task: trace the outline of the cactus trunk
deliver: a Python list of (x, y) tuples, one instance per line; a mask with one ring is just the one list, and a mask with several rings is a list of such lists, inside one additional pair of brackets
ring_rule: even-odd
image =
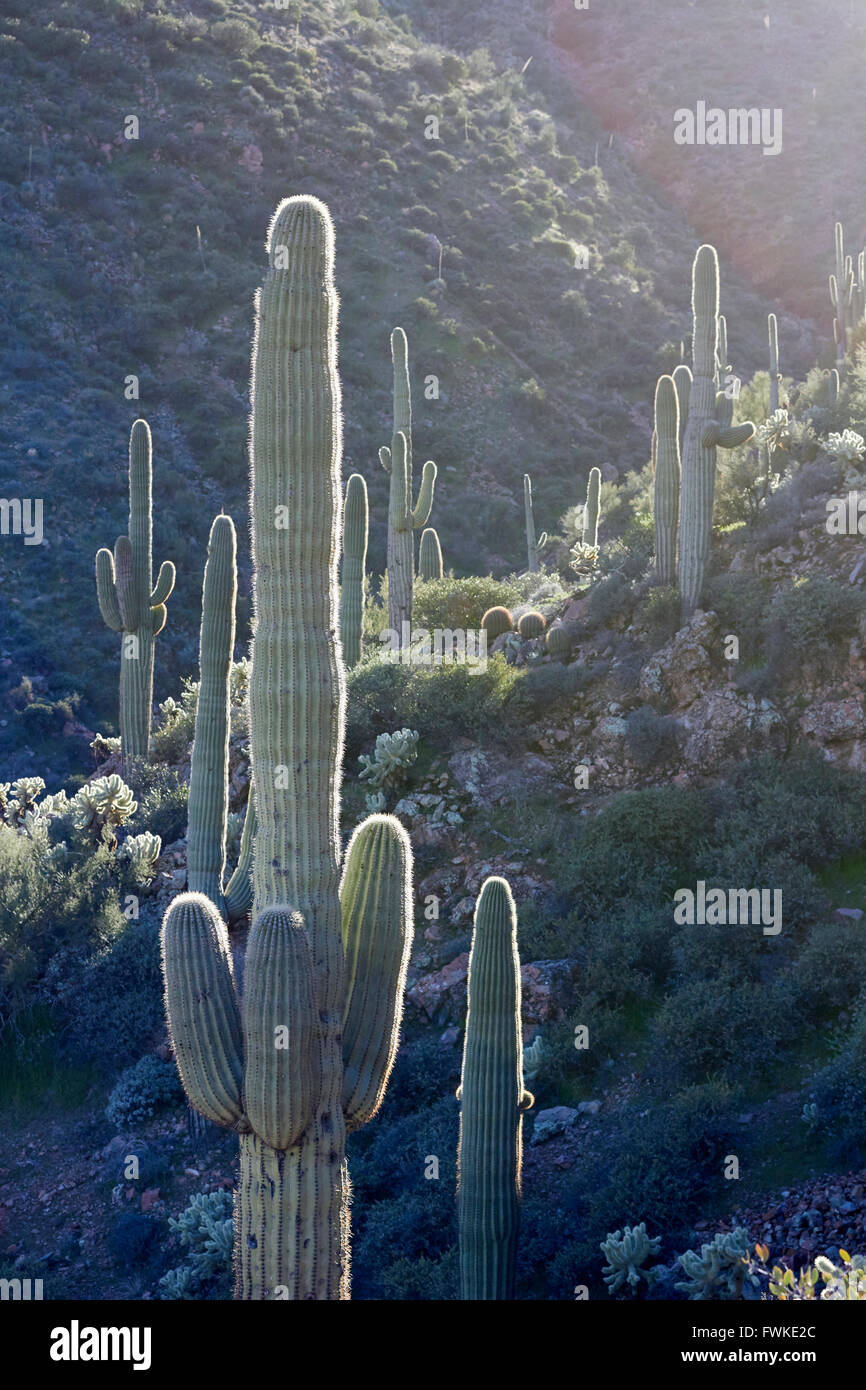
[(539, 571), (539, 564), (533, 508), (531, 477), (527, 474), (523, 476), (525, 522), (527, 551), (527, 567), (529, 572), (533, 573)]
[(522, 1149), (522, 1110), (533, 1103), (523, 1086), (520, 969), (517, 945), (515, 908), (508, 883), (499, 877), (485, 881), (477, 903), (469, 967), (468, 1004), (460, 1096), (461, 1104), (458, 1205), (461, 1288), (463, 1300), (505, 1300), (513, 1298), (519, 1232)]

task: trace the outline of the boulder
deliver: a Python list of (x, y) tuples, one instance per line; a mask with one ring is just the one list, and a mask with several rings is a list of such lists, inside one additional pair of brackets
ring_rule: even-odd
[(644, 665), (639, 677), (639, 691), (645, 701), (686, 708), (710, 687), (713, 681), (712, 652), (717, 648), (719, 640), (719, 621), (715, 613), (698, 610), (681, 630)]

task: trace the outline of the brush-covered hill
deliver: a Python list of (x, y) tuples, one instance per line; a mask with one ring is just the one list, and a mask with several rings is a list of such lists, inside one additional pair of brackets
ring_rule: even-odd
[[(387, 485), (376, 452), (390, 436), (389, 330), (400, 322), (409, 334), (416, 412), (416, 449), (441, 468), (434, 514), (448, 564), (458, 573), (513, 570), (523, 555), (520, 475), (534, 473), (537, 522), (550, 529), (579, 498), (590, 466), (605, 465), (611, 478), (646, 464), (654, 378), (675, 363), (688, 323), (688, 267), (697, 237), (678, 212), (671, 212), (616, 147), (595, 161), (605, 134), (556, 64), (542, 25), (526, 51), (526, 15), (480, 7), (476, 26), (447, 6), (437, 35), (423, 6), (332, 0), (279, 8), (218, 0), (69, 0), (46, 17), (21, 0), (9, 0), (0, 21), (0, 187), (2, 310), (0, 491), (4, 497), (43, 497), (45, 544), (27, 547), (14, 535), (0, 542), (0, 748), (6, 775), (44, 771), (47, 750), (58, 771), (81, 770), (89, 761), (86, 737), (61, 737), (77, 727), (115, 729), (117, 641), (98, 618), (92, 574), (93, 553), (126, 529), (126, 443), (130, 423), (141, 414), (151, 422), (155, 449), (154, 558), (175, 560), (179, 578), (157, 657), (156, 692), (161, 698), (195, 668), (201, 579), (209, 524), (222, 506), (233, 514), (245, 539), (248, 384), (253, 292), (262, 274), (264, 233), (274, 206), (285, 193), (311, 191), (329, 202), (337, 227), (347, 472), (363, 471), (371, 491), (371, 571), (383, 569)], [(765, 305), (726, 272), (725, 302), (734, 354), (760, 342)], [(809, 327), (783, 319), (787, 364), (805, 369), (815, 357)], [(249, 568), (243, 555), (238, 639), (249, 632)], [(34, 698), (45, 709), (29, 729), (23, 715)], [(764, 363), (733, 358), (745, 377)]]

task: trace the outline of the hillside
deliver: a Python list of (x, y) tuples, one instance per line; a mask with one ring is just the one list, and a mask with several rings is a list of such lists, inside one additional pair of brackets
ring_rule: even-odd
[[(114, 640), (96, 619), (92, 556), (124, 527), (126, 431), (137, 414), (149, 418), (155, 441), (155, 556), (177, 561), (178, 582), (157, 670), (157, 694), (167, 694), (194, 664), (204, 547), (210, 517), (223, 505), (237, 520), (245, 552), (248, 349), (263, 227), (285, 192), (313, 191), (326, 198), (345, 231), (338, 270), (347, 467), (366, 474), (371, 496), (371, 570), (383, 569), (386, 480), (375, 459), (390, 430), (389, 330), (399, 321), (410, 337), (420, 450), (438, 461), (441, 477), (434, 518), (454, 572), (507, 572), (523, 554), (521, 476), (537, 459), (536, 513), (549, 530), (578, 499), (590, 466), (604, 465), (610, 478), (646, 464), (653, 379), (676, 361), (688, 324), (685, 276), (696, 233), (667, 208), (616, 148), (593, 163), (605, 132), (560, 84), (541, 50), (535, 65), (497, 45), (488, 51), (460, 30), (448, 48), (417, 35), (412, 19), (373, 3), (300, 5), (262, 17), (257, 6), (209, 0), (194, 5), (113, 0), (110, 4), (61, 4), (47, 25), (23, 3), (7, 5), (2, 23), (3, 135), (0, 145), (1, 275), (16, 290), (3, 305), (2, 494), (45, 498), (45, 544), (31, 548), (4, 542), (0, 554), (5, 613), (0, 654), (0, 699), (29, 679), (42, 702), (60, 702), (54, 732), (71, 728), (68, 699), (78, 693), (83, 727), (112, 730)], [(765, 308), (741, 280), (725, 275), (736, 367), (745, 377), (764, 363), (754, 349)], [(37, 760), (13, 697), (0, 718), (0, 745), (9, 773), (35, 771)], [(808, 326), (783, 318), (786, 370), (805, 370), (816, 354)], [(53, 757), (79, 773), (91, 766), (85, 738), (57, 739)], [(249, 567), (243, 556), (239, 641), (248, 634)], [(578, 246), (589, 248), (588, 270), (574, 269)], [(439, 120), (438, 140), (424, 139), (429, 116)], [(128, 115), (138, 120), (138, 139), (123, 137)], [(425, 397), (429, 376), (438, 377), (438, 400)], [(79, 637), (87, 632), (88, 661), (78, 661)], [(138, 400), (125, 399), (131, 375), (138, 379)]]

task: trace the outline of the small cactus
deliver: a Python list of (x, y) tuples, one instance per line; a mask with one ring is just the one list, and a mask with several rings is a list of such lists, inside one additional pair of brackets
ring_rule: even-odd
[(482, 629), (487, 633), (488, 642), (492, 643), (498, 637), (504, 633), (511, 632), (514, 627), (513, 617), (506, 607), (497, 606), (486, 611), (481, 620)]
[(432, 507), (437, 470), (432, 459), (425, 462), (417, 501), (413, 508), (413, 452), (411, 394), (406, 333), (399, 327), (393, 330), (391, 337), (393, 372), (393, 430), (391, 447), (380, 449), (380, 463), (390, 475), (387, 558), (388, 588), (388, 627), (402, 636), (405, 624), (411, 625), (414, 572), (413, 532), (426, 526)]
[(552, 658), (566, 659), (573, 649), (573, 637), (568, 627), (562, 624), (557, 624), (548, 629), (545, 639), (545, 646), (548, 653)]
[(544, 632), (546, 625), (543, 615), (533, 610), (522, 615), (518, 623), (518, 632), (521, 638), (529, 640), (539, 637)]
[(627, 1284), (632, 1292), (637, 1289), (642, 1278), (650, 1286), (653, 1281), (653, 1272), (645, 1270), (643, 1266), (650, 1257), (658, 1254), (661, 1246), (661, 1237), (648, 1237), (644, 1221), (632, 1228), (627, 1226), (622, 1231), (618, 1230), (609, 1235), (600, 1247), (608, 1262), (603, 1268), (603, 1277), (611, 1295)]

